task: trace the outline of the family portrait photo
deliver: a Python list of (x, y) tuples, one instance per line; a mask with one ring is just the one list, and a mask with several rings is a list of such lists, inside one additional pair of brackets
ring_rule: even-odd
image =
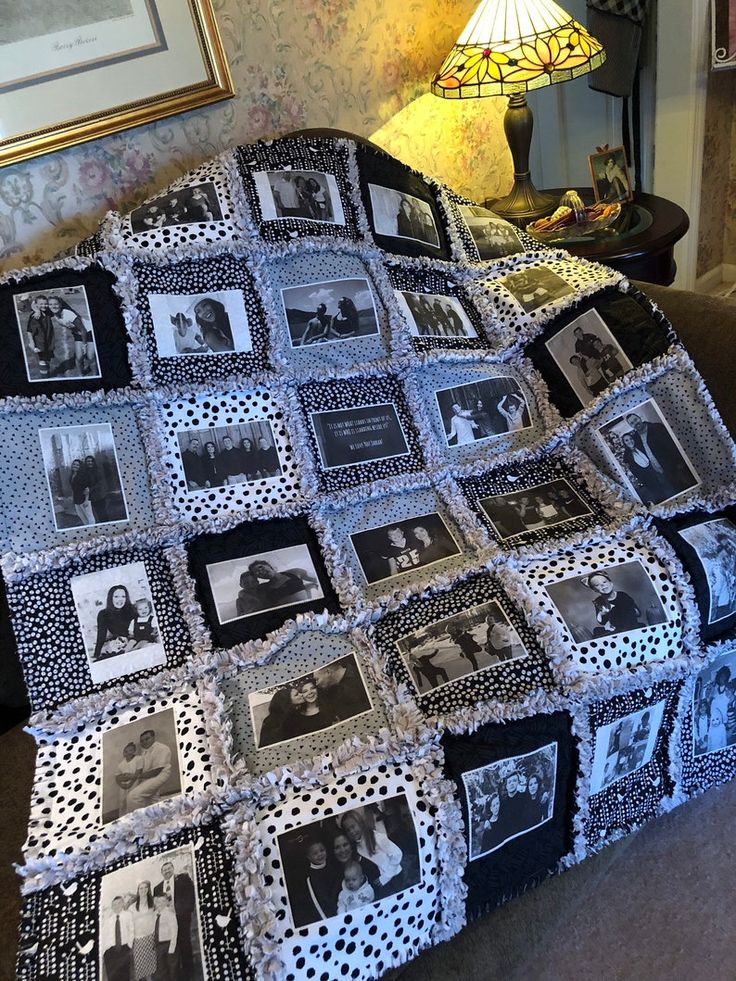
[(696, 680), (692, 700), (693, 748), (694, 756), (700, 756), (728, 748), (736, 744), (736, 647), (717, 657), (700, 672)]
[(582, 405), (587, 406), (595, 398), (632, 368), (632, 364), (596, 309), (590, 309), (576, 318), (547, 341), (545, 346)]
[(564, 297), (573, 293), (572, 287), (563, 279), (547, 267), (531, 267), (510, 274), (498, 280), (499, 284), (503, 286), (516, 300), (526, 312), (530, 313), (542, 306)]
[(116, 726), (102, 733), (102, 823), (106, 824), (140, 808), (179, 796), (182, 791), (182, 785), (176, 725), (173, 707), (132, 722)]
[(596, 202), (612, 203), (629, 201), (633, 199), (633, 188), (628, 169), (625, 150), (624, 146), (619, 146), (589, 155), (588, 159), (594, 193)]
[(69, 581), (92, 680), (96, 684), (165, 664), (166, 657), (160, 634), (150, 586), (144, 563), (136, 562), (74, 577)]
[(498, 849), (508, 842), (537, 828), (553, 817), (556, 783), (557, 743), (551, 743), (534, 751), (494, 762), (462, 774), (467, 804), (468, 822), (469, 862), (478, 859)]
[(460, 205), (459, 208), (478, 250), (481, 259), (493, 259), (523, 251), (523, 246), (513, 226), (484, 207), (473, 205)]
[(372, 704), (355, 654), (350, 653), (283, 683), (249, 693), (248, 698), (256, 749), (269, 747), (316, 732), (322, 732), (372, 710)]
[(709, 592), (709, 607), (708, 624), (715, 623), (733, 614), (736, 610), (736, 528), (727, 518), (721, 518), (677, 530), (678, 534), (694, 549), (704, 572)]
[(387, 187), (368, 183), (373, 217), (374, 232), (379, 235), (409, 239), (438, 248), (440, 243), (438, 231), (432, 209), (428, 203), (412, 195)]
[(199, 917), (194, 852), (191, 846), (169, 850), (102, 875), (99, 905), (99, 981), (207, 981), (204, 965)]
[(549, 583), (544, 587), (576, 644), (622, 633), (627, 633), (667, 622), (667, 616), (650, 576), (639, 561), (634, 560), (582, 575), (578, 575)]
[(379, 326), (374, 296), (369, 282), (364, 276), (311, 283), (281, 289), (281, 298), (288, 327), (290, 344), (294, 348), (316, 344), (331, 343), (379, 334)]
[(453, 338), (477, 338), (477, 332), (459, 300), (450, 296), (395, 290), (397, 302), (409, 325), (411, 335), (418, 336)]
[(649, 763), (653, 755), (665, 707), (664, 699), (650, 707), (632, 713), (597, 729), (595, 736), (595, 747), (590, 779), (590, 794), (596, 794), (614, 782), (634, 772)]
[(397, 894), (421, 881), (419, 853), (416, 830), (406, 795), (402, 793), (341, 812), (282, 833), (277, 839), (292, 924), (296, 929), (356, 911), (369, 904)]
[(20, 336), (28, 382), (39, 382), (55, 379), (75, 380), (101, 377), (93, 325), (84, 286), (69, 286), (17, 294), (13, 296), (17, 324)]
[(242, 290), (228, 289), (201, 294), (149, 294), (148, 299), (158, 355), (162, 357), (176, 357), (184, 355), (207, 355), (230, 352), (244, 353), (253, 350)]
[(645, 505), (662, 504), (698, 486), (701, 481), (695, 469), (653, 398), (648, 398), (621, 415), (595, 429), (595, 433), (629, 490)]
[(253, 173), (263, 220), (302, 219), (344, 225), (345, 219), (337, 182), (333, 174), (314, 171), (288, 170), (278, 171), (262, 171)]
[(310, 415), (322, 466), (326, 470), (374, 461), (409, 455), (410, 451), (395, 403), (380, 403), (343, 409), (314, 412)]
[(214, 182), (205, 182), (200, 184), (186, 187), (155, 197), (152, 201), (137, 208), (130, 212), (131, 229), (135, 234), (158, 228), (183, 224), (221, 221), (223, 217), (220, 202)]
[(308, 546), (300, 544), (214, 563), (207, 565), (206, 569), (220, 625), (245, 617), (318, 599), (324, 596)]
[(430, 565), (461, 553), (461, 549), (439, 512), (434, 512), (353, 533), (349, 536), (366, 582), (371, 584)]
[(592, 513), (567, 479), (561, 478), (506, 494), (490, 496), (479, 501), (481, 507), (499, 538), (505, 540), (530, 531), (550, 528)]
[(529, 406), (518, 382), (510, 376), (500, 376), (436, 391), (435, 396), (443, 425), (445, 438), (448, 446), (457, 446), (470, 444), (528, 428), (532, 425)]
[(395, 642), (398, 651), (411, 676), (413, 683), (420, 695), (444, 686), (458, 679), (528, 655), (522, 641), (498, 602), (493, 600), (424, 626)]
[(39, 429), (39, 435), (47, 483), (52, 505), (55, 526), (57, 531), (78, 527), (116, 523), (129, 519), (111, 425), (105, 423), (57, 428)]
[(263, 419), (229, 425), (181, 431), (176, 434), (185, 478), (189, 492), (248, 483), (278, 476), (283, 472), (270, 421)]

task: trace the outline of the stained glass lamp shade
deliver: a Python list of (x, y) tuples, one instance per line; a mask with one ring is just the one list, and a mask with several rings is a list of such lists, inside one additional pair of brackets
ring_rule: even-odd
[(514, 185), (509, 195), (494, 204), (494, 210), (520, 225), (551, 211), (556, 202), (552, 198), (537, 191), (532, 182), (529, 169), (529, 154), (534, 118), (523, 93), (529, 90), (569, 80), (598, 68), (606, 58), (600, 43), (569, 15), (551, 0), (482, 0), (432, 81), (431, 89), (434, 94), (445, 98), (458, 99), (503, 95), (509, 95), (509, 106), (504, 118), (504, 128), (514, 162)]

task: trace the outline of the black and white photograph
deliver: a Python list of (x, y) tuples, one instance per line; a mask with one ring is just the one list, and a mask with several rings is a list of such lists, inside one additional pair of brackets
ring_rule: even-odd
[(318, 732), (322, 732), (371, 711), (373, 707), (355, 654), (350, 653), (288, 681), (249, 694), (248, 699), (256, 749), (262, 749)]
[(529, 655), (518, 634), (497, 601), (492, 600), (422, 627), (394, 643), (411, 676), (418, 693), (423, 695), (461, 678)]
[(633, 187), (629, 173), (626, 158), (625, 147), (623, 145), (595, 153), (588, 156), (589, 167), (596, 202), (616, 203), (633, 200)]
[(667, 622), (667, 616), (650, 576), (639, 561), (634, 560), (582, 575), (573, 576), (548, 584), (544, 587), (576, 644), (624, 633), (629, 633)]
[(183, 793), (176, 724), (173, 707), (129, 723), (116, 726), (102, 733), (102, 822), (106, 824), (136, 810), (174, 798)]
[(409, 455), (410, 449), (395, 404), (388, 402), (342, 409), (313, 412), (310, 417), (319, 452), (322, 467), (326, 470)]
[(595, 433), (629, 490), (645, 505), (657, 505), (665, 503), (698, 486), (701, 481), (695, 469), (654, 399), (649, 398), (634, 406), (625, 413), (598, 427)]
[(480, 258), (485, 260), (499, 258), (506, 255), (518, 253), (523, 251), (522, 243), (513, 226), (484, 207), (473, 205), (460, 205), (460, 211), (470, 231), (479, 253)]
[(246, 617), (319, 599), (324, 596), (308, 546), (301, 544), (209, 564), (206, 569), (220, 625)]
[(478, 502), (499, 538), (505, 540), (532, 531), (551, 528), (591, 514), (590, 509), (567, 479), (559, 478), (544, 483), (504, 494), (485, 497)]
[(451, 296), (395, 290), (397, 302), (408, 323), (412, 336), (451, 338), (477, 338), (477, 332), (459, 300)]
[(56, 531), (79, 527), (110, 524), (128, 520), (128, 513), (111, 425), (105, 423), (56, 428), (40, 429), (39, 436)]
[(502, 759), (462, 774), (467, 804), (468, 821), (469, 861), (473, 861), (499, 849), (506, 843), (543, 825), (553, 817), (556, 785), (557, 755), (557, 743), (551, 743), (538, 749), (522, 755)]
[(632, 369), (632, 364), (596, 309), (590, 309), (576, 318), (547, 341), (545, 346), (576, 395), (582, 406), (587, 406), (608, 387)]
[(336, 178), (333, 174), (315, 171), (303, 171), (291, 169), (278, 171), (262, 171), (253, 173), (263, 220), (299, 219), (345, 225), (345, 218)]
[(716, 658), (699, 673), (694, 686), (692, 701), (693, 751), (696, 757), (719, 751), (736, 745), (736, 647)]
[(138, 978), (153, 981), (207, 981), (202, 946), (194, 852), (192, 846), (185, 846), (134, 862), (102, 876), (99, 905), (99, 981), (130, 981)]
[(142, 561), (72, 577), (70, 585), (93, 684), (99, 684), (140, 671), (165, 664), (166, 659), (147, 573)]
[(176, 434), (188, 491), (193, 492), (250, 483), (279, 476), (283, 472), (270, 421), (264, 419), (228, 425), (180, 431)]
[(447, 445), (452, 447), (466, 445), (529, 428), (532, 424), (530, 410), (525, 396), (518, 382), (510, 376), (500, 376), (436, 391), (435, 396), (442, 421)]
[(736, 612), (736, 528), (727, 518), (721, 518), (677, 530), (678, 534), (693, 548), (703, 569), (709, 592), (709, 608), (708, 623), (712, 624), (724, 619)]
[(228, 289), (195, 294), (149, 294), (148, 299), (158, 355), (165, 358), (187, 355), (207, 355), (232, 352), (245, 353), (253, 349), (242, 290)]
[(461, 549), (439, 512), (433, 512), (353, 533), (349, 536), (366, 582), (371, 584), (428, 566), (461, 553)]
[(380, 334), (374, 295), (369, 282), (365, 277), (349, 278), (317, 282), (281, 289), (281, 297), (288, 328), (291, 348), (332, 343)]
[(650, 762), (656, 745), (657, 737), (663, 716), (665, 705), (665, 700), (632, 713), (607, 725), (602, 726), (596, 730), (594, 754), (590, 778), (590, 794), (596, 794), (614, 782), (636, 771)]
[(436, 222), (429, 204), (412, 195), (387, 187), (369, 183), (368, 185), (373, 213), (374, 230), (375, 234), (414, 240), (438, 249), (440, 243)]
[(42, 382), (54, 379), (75, 380), (101, 378), (93, 326), (85, 286), (68, 286), (15, 294), (13, 298), (17, 323), (23, 351), (28, 382)]
[(531, 267), (510, 274), (499, 279), (498, 283), (504, 287), (517, 301), (526, 312), (530, 313), (544, 305), (572, 294), (574, 289), (563, 279), (547, 267)]
[(296, 929), (357, 911), (362, 907), (397, 894), (421, 882), (419, 850), (415, 825), (406, 795), (402, 793), (329, 816), (281, 833), (277, 838), (282, 872), (287, 894), (291, 922)]
[(223, 217), (220, 202), (214, 182), (205, 182), (197, 185), (184, 187), (177, 190), (158, 196), (151, 201), (133, 210), (130, 214), (131, 230), (136, 234), (159, 228), (183, 224), (222, 221)]

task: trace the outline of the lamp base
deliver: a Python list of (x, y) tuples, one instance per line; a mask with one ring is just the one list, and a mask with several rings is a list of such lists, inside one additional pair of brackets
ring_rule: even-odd
[(492, 202), (490, 206), (493, 211), (501, 217), (519, 227), (524, 228), (527, 224), (553, 212), (560, 202), (556, 197), (539, 192), (532, 182), (529, 175), (523, 178), (515, 177), (514, 184), (510, 193), (504, 197)]

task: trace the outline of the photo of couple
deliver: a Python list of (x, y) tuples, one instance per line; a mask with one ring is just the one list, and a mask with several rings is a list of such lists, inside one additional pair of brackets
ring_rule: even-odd
[(17, 294), (13, 297), (17, 323), (29, 382), (39, 382), (51, 379), (77, 380), (101, 377), (92, 322), (84, 286), (69, 286)]
[(732, 649), (716, 658), (701, 671), (696, 680), (692, 700), (693, 740), (693, 752), (696, 757), (728, 748), (736, 744), (736, 649)]
[(202, 294), (148, 294), (148, 300), (159, 357), (178, 357), (184, 355), (207, 355), (231, 352), (249, 352), (252, 347), (242, 290), (229, 289)]
[(189, 492), (248, 483), (281, 475), (282, 469), (270, 422), (264, 419), (224, 426), (178, 432), (177, 437), (184, 475)]
[(373, 224), (376, 234), (413, 240), (439, 248), (439, 237), (432, 209), (428, 203), (410, 194), (369, 182), (368, 186), (373, 214)]
[(249, 693), (249, 705), (256, 748), (261, 749), (272, 746), (316, 732), (321, 732), (372, 710), (372, 704), (355, 654), (350, 653), (279, 685)]
[(445, 439), (448, 446), (461, 446), (528, 428), (532, 425), (530, 411), (525, 397), (517, 381), (510, 376), (500, 376), (436, 391), (435, 396), (443, 425)]
[(411, 335), (418, 336), (455, 338), (476, 338), (478, 335), (463, 306), (456, 297), (433, 294), (394, 290), (397, 301), (409, 324)]
[(614, 782), (634, 772), (649, 763), (653, 755), (666, 703), (661, 701), (652, 706), (629, 714), (609, 724), (599, 727), (595, 736), (594, 756), (590, 780), (590, 794), (598, 793)]
[(315, 171), (290, 170), (253, 172), (263, 220), (302, 219), (344, 225), (345, 219), (337, 183), (334, 175)]
[(338, 342), (364, 336), (379, 335), (379, 326), (373, 293), (367, 278), (348, 278), (307, 284), (281, 289), (281, 296), (288, 327), (291, 348)]
[(457, 679), (529, 655), (522, 641), (496, 600), (481, 604), (442, 620), (431, 623), (396, 641), (396, 647), (403, 660), (420, 695), (441, 687)]
[(468, 819), (469, 861), (474, 861), (500, 848), (506, 843), (539, 827), (551, 819), (554, 811), (557, 763), (557, 743), (552, 743), (522, 755), (506, 758), (466, 772), (462, 776), (466, 796)]
[(460, 553), (461, 549), (440, 514), (434, 512), (350, 534), (350, 540), (366, 582), (370, 584), (427, 566)]
[(527, 532), (556, 526), (592, 513), (567, 479), (561, 478), (510, 493), (482, 498), (479, 503), (499, 538), (505, 540)]
[(157, 196), (153, 200), (130, 212), (131, 229), (135, 234), (158, 228), (189, 223), (198, 223), (223, 220), (222, 211), (214, 182), (206, 182), (201, 184), (182, 188), (164, 195)]
[(411, 811), (405, 794), (398, 794), (377, 802), (356, 807), (282, 833), (277, 840), (292, 923), (298, 928), (352, 912), (418, 884), (421, 879), (417, 835)]
[(546, 347), (583, 407), (589, 404), (608, 387), (632, 369), (632, 364), (596, 309), (590, 309), (575, 319), (546, 342)]

